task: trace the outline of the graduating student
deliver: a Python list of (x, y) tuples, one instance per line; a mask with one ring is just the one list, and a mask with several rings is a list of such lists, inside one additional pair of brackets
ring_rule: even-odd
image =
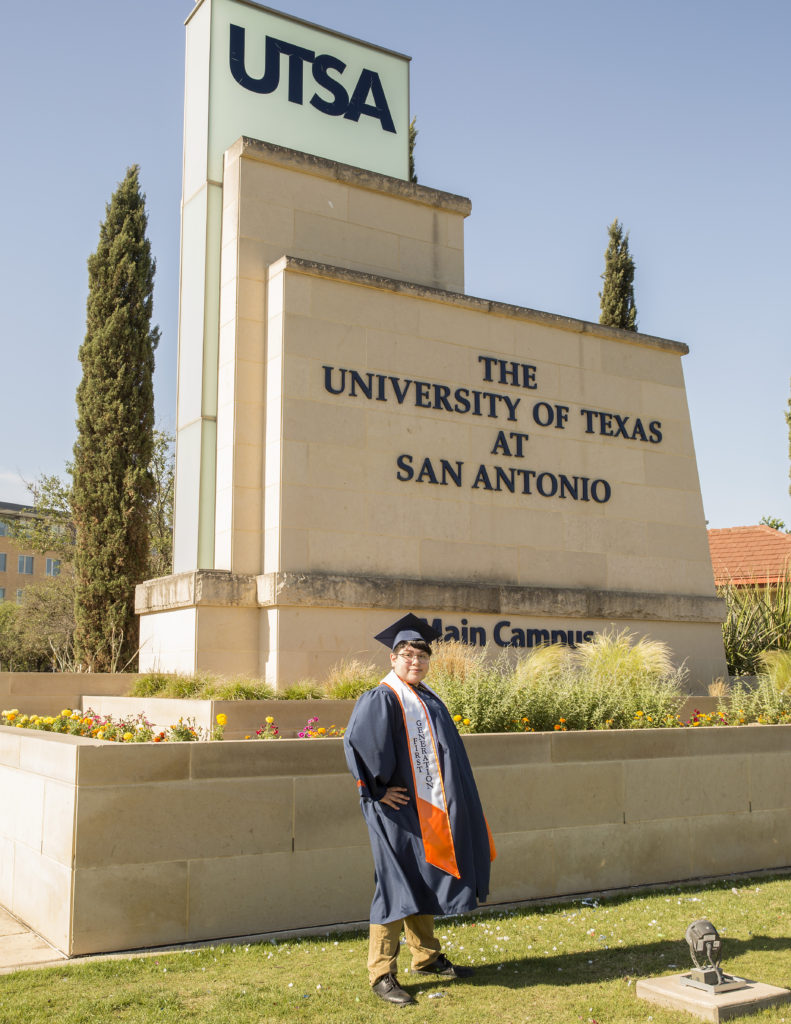
[(450, 979), (470, 976), (472, 968), (451, 964), (434, 935), (434, 914), (459, 914), (473, 909), (488, 896), (490, 867), (495, 851), (464, 745), (445, 704), (423, 681), (430, 668), (431, 644), (440, 634), (410, 612), (375, 637), (389, 649), (392, 671), (374, 688), (358, 698), (343, 739), (347, 763), (357, 783), (363, 813), (368, 827), (375, 867), (375, 891), (371, 907), (368, 970), (373, 991), (384, 1000), (402, 1006), (416, 1001), (397, 982), (397, 960), (401, 929), (412, 952), (412, 973)]

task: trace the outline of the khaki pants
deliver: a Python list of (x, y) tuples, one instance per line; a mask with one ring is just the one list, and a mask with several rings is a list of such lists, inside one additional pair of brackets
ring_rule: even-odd
[(434, 919), (432, 914), (409, 915), (404, 919), (382, 924), (370, 924), (368, 968), (369, 978), (371, 986), (382, 976), (389, 973), (396, 974), (401, 932), (403, 927), (406, 940), (412, 955), (412, 969), (421, 969), (436, 960), (440, 952), (440, 944), (434, 935)]

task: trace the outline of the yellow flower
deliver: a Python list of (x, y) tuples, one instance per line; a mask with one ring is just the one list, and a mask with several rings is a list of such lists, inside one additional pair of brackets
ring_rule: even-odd
[(62, 717), (68, 717), (72, 714), (71, 709), (63, 709), (60, 713), (61, 718)]
[(325, 735), (327, 730), (323, 727), (319, 727), (317, 731), (318, 735)]
[(219, 726), (224, 727), (227, 723), (227, 714), (221, 713), (216, 716), (216, 720)]
[(9, 722), (13, 722), (17, 716), (17, 713), (16, 713), (12, 711), (12, 712), (5, 713), (5, 716)]
[(265, 720), (267, 724), (271, 724), (270, 725), (274, 723), (274, 719), (273, 716), (267, 716)]
[(100, 740), (104, 739), (104, 731), (99, 729), (96, 733), (96, 738)]
[(459, 714), (457, 714), (453, 716), (453, 721), (457, 723), (461, 722), (463, 717)]
[(639, 710), (635, 713), (635, 717), (642, 717), (644, 714), (645, 713), (641, 710)]
[(125, 732), (123, 735), (123, 739), (125, 742), (129, 742), (133, 740), (133, 734), (130, 732)]
[(244, 739), (247, 740), (251, 739), (251, 736), (249, 735), (245, 735)]

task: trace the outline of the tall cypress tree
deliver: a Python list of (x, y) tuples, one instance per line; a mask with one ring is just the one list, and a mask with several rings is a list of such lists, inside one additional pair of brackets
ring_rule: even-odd
[(418, 179), (415, 164), (415, 155), (416, 139), (419, 132), (416, 123), (416, 115), (410, 122), (408, 132), (409, 173), (409, 181), (412, 183), (418, 183)]
[(120, 669), (134, 661), (138, 645), (134, 605), (134, 586), (145, 578), (148, 550), (148, 517), (154, 483), (149, 470), (153, 449), (154, 411), (153, 381), (154, 355), (160, 331), (151, 325), (155, 264), (146, 232), (145, 198), (139, 188), (138, 166), (130, 167), (107, 206), (96, 252), (88, 258), (89, 283), (86, 336), (79, 353), (84, 374), (76, 392), (78, 437), (74, 447), (73, 510), (76, 529), (75, 580), (75, 652), (86, 668), (99, 672)]
[(617, 219), (608, 227), (609, 240), (605, 255), (605, 271), (601, 276), (604, 282), (603, 290), (599, 292), (600, 304), (600, 323), (633, 331), (637, 331), (636, 312), (633, 284), (635, 268), (634, 261), (629, 251), (629, 235), (623, 233), (623, 226)]

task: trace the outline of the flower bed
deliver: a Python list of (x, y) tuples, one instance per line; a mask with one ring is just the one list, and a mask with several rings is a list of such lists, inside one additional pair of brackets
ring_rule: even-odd
[[(0, 725), (45, 732), (72, 735), (111, 742), (124, 743), (219, 741), (224, 739), (229, 718), (223, 711), (215, 715), (213, 724), (209, 729), (199, 726), (194, 718), (181, 716), (177, 721), (161, 729), (153, 725), (142, 712), (130, 712), (117, 720), (108, 714), (98, 714), (88, 707), (85, 711), (76, 709), (63, 709), (56, 716), (29, 715), (14, 709), (0, 711)], [(312, 715), (296, 734), (298, 738), (321, 739), (342, 736), (346, 728), (333, 725), (321, 726), (317, 715)], [(269, 740), (282, 738), (283, 734), (273, 715), (268, 715), (255, 731), (244, 735), (245, 740)], [(134, 706), (135, 698), (115, 698), (112, 700)]]

